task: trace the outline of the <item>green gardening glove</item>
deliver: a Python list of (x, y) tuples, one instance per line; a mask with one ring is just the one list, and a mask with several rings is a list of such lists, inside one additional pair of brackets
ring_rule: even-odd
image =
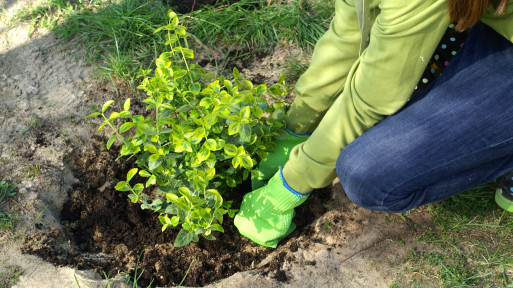
[(286, 139), (278, 139), (276, 142), (276, 146), (272, 152), (268, 154), (266, 161), (260, 162), (256, 170), (260, 176), (251, 178), (252, 189), (253, 191), (265, 185), (268, 180), (279, 170), (279, 167), (283, 166), (286, 162), (288, 160), (289, 154), (293, 147), (307, 140), (311, 133), (305, 134), (296, 134), (290, 130), (286, 129), (288, 136)]
[(281, 240), (294, 231), (297, 226), (291, 221), (295, 215), (294, 209), (305, 201), (310, 193), (306, 194), (302, 194), (294, 190), (288, 186), (283, 177), (281, 169), (269, 180), (267, 185), (245, 195), (238, 213), (234, 219), (234, 224), (242, 235), (263, 246), (275, 248)]

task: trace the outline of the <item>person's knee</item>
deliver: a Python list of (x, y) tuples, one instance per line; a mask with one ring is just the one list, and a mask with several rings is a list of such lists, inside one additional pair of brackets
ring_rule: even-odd
[(391, 180), (392, 175), (386, 175), (387, 168), (380, 165), (378, 168), (375, 161), (370, 157), (360, 157), (363, 155), (350, 155), (349, 151), (341, 153), (337, 160), (336, 169), (337, 175), (344, 190), (348, 198), (354, 203), (364, 208), (372, 210), (392, 212), (405, 212), (415, 207), (414, 200), (414, 193), (406, 193), (394, 194), (395, 186)]

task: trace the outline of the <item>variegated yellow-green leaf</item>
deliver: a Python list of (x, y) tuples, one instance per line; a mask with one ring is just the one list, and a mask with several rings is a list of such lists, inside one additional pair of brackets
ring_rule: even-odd
[(140, 183), (136, 183), (138, 184), (134, 185), (133, 190), (137, 192), (137, 194), (140, 194), (144, 188), (144, 185)]
[(119, 132), (122, 133), (123, 133), (131, 129), (134, 125), (132, 122), (127, 122), (125, 123), (119, 128)]
[(235, 157), (233, 158), (232, 159), (232, 165), (234, 168), (238, 168), (241, 163), (241, 157)]
[(117, 112), (112, 112), (110, 116), (109, 115), (109, 120), (115, 119), (119, 117), (121, 115)]
[(207, 180), (210, 180), (214, 178), (216, 172), (215, 168), (211, 168), (206, 171), (206, 175), (205, 176)]
[(127, 182), (123, 181), (119, 181), (115, 187), (116, 190), (119, 191), (129, 191), (130, 189), (130, 187), (129, 187)]
[(127, 98), (124, 103), (124, 111), (128, 111), (130, 108), (130, 98)]
[(210, 150), (206, 149), (207, 148), (202, 148), (197, 155), (198, 155), (198, 157), (200, 161), (201, 162), (202, 162), (209, 158), (210, 154)]
[(151, 144), (148, 144), (144, 146), (144, 150), (149, 152), (153, 154), (157, 153), (157, 150), (155, 146)]
[(249, 169), (251, 169), (253, 167), (253, 163), (252, 158), (248, 155), (246, 154), (241, 156), (241, 165), (246, 168)]
[(211, 151), (213, 151), (217, 150), (217, 144), (215, 139), (207, 139), (204, 144), (205, 147)]
[(111, 104), (114, 103), (114, 100), (110, 100), (106, 102), (105, 102), (103, 106), (102, 107), (102, 113), (104, 113)]
[(151, 177), (149, 178), (145, 184), (145, 187), (150, 187), (152, 185), (156, 184), (156, 179), (155, 175), (151, 175)]
[(101, 113), (99, 112), (95, 112), (93, 113), (88, 115), (86, 118), (87, 119), (95, 117), (101, 115)]
[(145, 170), (140, 170), (139, 173), (140, 176), (143, 177), (148, 177), (152, 176), (152, 174)]
[(253, 84), (248, 80), (244, 80), (243, 82), (244, 86), (248, 89), (252, 89), (253, 88)]
[(110, 137), (106, 145), (107, 149), (110, 150), (110, 148), (115, 141), (116, 141), (117, 137), (116, 135), (112, 135), (114, 136)]
[(240, 122), (235, 122), (231, 124), (230, 124), (228, 128), (228, 133), (229, 135), (233, 135), (237, 133), (238, 131), (239, 133), (240, 125), (241, 125)]
[(138, 168), (132, 168), (127, 174), (127, 182), (128, 182), (137, 174), (138, 170)]
[(172, 193), (166, 193), (166, 199), (171, 202), (173, 202), (173, 203), (177, 201), (179, 197), (176, 195)]
[(160, 156), (157, 154), (154, 154), (150, 155), (150, 156), (148, 160), (151, 161), (156, 161), (158, 160)]
[(237, 151), (237, 147), (235, 145), (231, 144), (226, 144), (224, 147), (224, 151), (226, 155), (232, 156), (236, 155)]

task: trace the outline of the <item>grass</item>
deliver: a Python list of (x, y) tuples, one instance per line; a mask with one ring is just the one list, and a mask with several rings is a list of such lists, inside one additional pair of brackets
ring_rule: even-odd
[[(70, 47), (75, 46), (85, 47), (76, 55), (86, 59), (98, 68), (98, 77), (112, 81), (119, 80), (129, 84), (134, 91), (137, 84), (135, 80), (140, 68), (147, 68), (163, 50), (163, 38), (161, 34), (152, 35), (155, 29), (167, 23), (167, 10), (174, 7), (166, 1), (124, 0), (89, 0), (89, 2), (78, 0), (49, 0), (42, 5), (21, 11), (15, 16), (15, 20), (29, 21), (34, 28), (43, 27), (50, 29), (58, 35)], [(272, 1), (252, 0), (243, 0), (227, 5), (225, 0), (219, 0), (217, 5), (203, 7), (180, 17), (196, 42), (190, 45), (207, 45), (207, 52), (212, 49), (225, 52), (227, 56), (218, 65), (224, 68), (228, 61), (255, 55), (255, 51), (270, 51), (277, 43), (294, 43), (297, 47), (307, 50), (311, 50), (319, 37), (325, 32), (333, 13), (333, 0), (326, 1), (314, 0), (310, 1), (294, 0), (276, 3)]]
[(245, 47), (251, 50), (268, 49), (281, 42), (294, 43), (297, 47), (309, 49), (313, 48), (318, 39), (326, 30), (333, 11), (333, 1), (290, 1), (286, 3), (276, 4), (258, 0), (244, 0), (228, 5), (207, 6), (183, 16), (184, 22), (191, 34), (202, 42), (210, 46), (233, 45), (237, 47)]
[(65, 0), (49, 0), (43, 4), (19, 11), (12, 20), (15, 21), (28, 21), (32, 24), (28, 34), (31, 35), (37, 27), (43, 27), (52, 30), (59, 24), (66, 20), (78, 9), (80, 2)]
[(24, 179), (31, 179), (36, 177), (40, 175), (42, 175), (42, 170), (40, 165), (36, 164), (34, 165), (29, 165), (22, 169), (22, 170), (24, 173)]
[(412, 250), (404, 260), (404, 274), (410, 276), (409, 283), (405, 283), (398, 279), (394, 285), (403, 284), (395, 287), (441, 287), (513, 287), (513, 214), (498, 208), (494, 200), (494, 193), (498, 185), (495, 181), (484, 186), (476, 188), (436, 204), (432, 204), (427, 207), (428, 211), (434, 214), (433, 221), (435, 225), (430, 233), (421, 234), (416, 240), (433, 245), (435, 249), (431, 251), (420, 251)]
[(134, 88), (134, 82), (140, 68), (145, 68), (161, 51), (161, 47), (164, 42), (161, 34), (153, 35), (153, 31), (167, 22), (167, 8), (161, 1), (151, 2), (140, 0), (126, 0), (93, 4), (70, 17), (69, 22), (54, 30), (65, 42), (73, 40), (81, 44), (84, 49), (80, 50), (80, 57), (84, 57), (99, 68), (99, 77), (111, 79), (115, 77), (124, 81)]
[(19, 278), (24, 272), (24, 271), (21, 267), (17, 266), (6, 266), (3, 268), (7, 271), (3, 272), (0, 271), (0, 288), (8, 288), (13, 286), (16, 285)]

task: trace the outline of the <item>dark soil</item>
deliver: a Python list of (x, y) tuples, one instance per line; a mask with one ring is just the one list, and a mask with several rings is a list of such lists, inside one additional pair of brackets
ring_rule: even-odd
[[(226, 217), (223, 226), (226, 232), (216, 234), (217, 240), (213, 241), (202, 239), (185, 247), (175, 248), (173, 244), (176, 230), (161, 232), (161, 226), (156, 213), (146, 210), (141, 210), (139, 206), (130, 202), (125, 192), (119, 192), (113, 189), (116, 183), (126, 177), (126, 172), (134, 165), (122, 159), (115, 161), (119, 154), (114, 149), (110, 151), (105, 149), (104, 139), (97, 138), (92, 144), (86, 145), (69, 159), (69, 163), (80, 183), (75, 187), (61, 213), (61, 220), (67, 235), (59, 235), (56, 231), (33, 235), (26, 237), (24, 252), (37, 255), (57, 265), (71, 265), (80, 269), (93, 269), (112, 277), (120, 271), (128, 272), (133, 275), (142, 273), (138, 285), (169, 286), (178, 285), (186, 275), (183, 285), (190, 286), (202, 286), (227, 277), (237, 272), (252, 269), (271, 253), (277, 254), (261, 271), (270, 275), (280, 281), (287, 281), (287, 276), (281, 269), (284, 259), (293, 260), (292, 252), (300, 245), (308, 246), (308, 243), (299, 243), (298, 236), (308, 234), (307, 225), (327, 211), (323, 206), (331, 197), (331, 189), (325, 189), (313, 194), (305, 204), (297, 208), (296, 224), (299, 228), (284, 241), (286, 248), (276, 250), (262, 247), (241, 236), (233, 225), (233, 220)], [(234, 208), (238, 208), (244, 192), (234, 193)]]

